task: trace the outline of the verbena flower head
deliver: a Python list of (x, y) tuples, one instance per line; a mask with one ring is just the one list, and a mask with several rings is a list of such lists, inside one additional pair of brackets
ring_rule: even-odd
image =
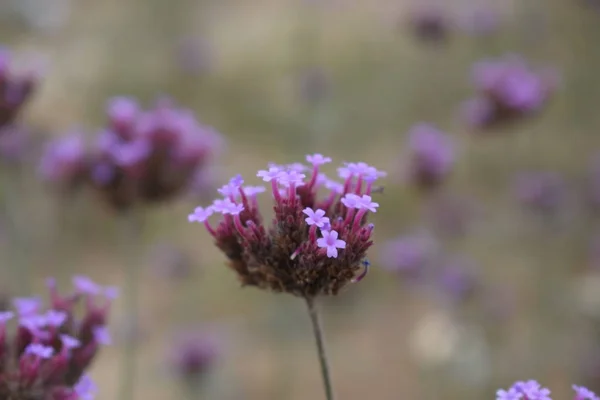
[(469, 123), (476, 127), (483, 128), (498, 124), (510, 122), (539, 113), (547, 103), (556, 86), (556, 75), (547, 71), (536, 71), (521, 58), (511, 55), (497, 60), (487, 60), (476, 63), (473, 69), (473, 79), (477, 94), (475, 98), (466, 103), (464, 109), (465, 117)]
[(451, 171), (455, 161), (455, 156), (453, 143), (447, 134), (428, 124), (418, 124), (409, 130), (409, 164), (409, 179), (420, 188), (429, 189), (437, 187), (448, 176)]
[[(184, 192), (193, 185), (198, 192), (198, 175), (209, 170), (222, 144), (222, 136), (212, 129), (198, 122), (190, 110), (178, 107), (169, 100), (161, 99), (150, 109), (144, 110), (134, 98), (118, 97), (110, 100), (107, 106), (108, 123), (105, 129), (99, 132), (93, 145), (85, 150), (81, 139), (72, 136), (50, 144), (42, 160), (41, 169), (43, 176), (50, 181), (73, 180), (83, 176), (86, 182), (96, 189), (111, 206), (119, 210), (126, 209), (136, 204), (158, 202), (168, 200)], [(210, 182), (205, 175), (204, 182)]]
[(196, 383), (200, 380), (204, 379), (217, 360), (220, 354), (220, 345), (212, 335), (206, 332), (200, 331), (190, 331), (179, 334), (176, 339), (169, 355), (171, 369), (176, 373), (178, 377), (187, 383)]
[[(95, 284), (91, 280), (81, 277), (74, 282), (80, 283), (73, 294), (64, 297), (57, 290), (54, 280), (47, 281), (50, 291), (50, 306), (45, 310), (39, 298), (18, 298), (13, 300), (17, 313), (8, 311), (0, 313), (0, 399), (37, 400), (93, 400), (97, 390), (85, 373), (95, 358), (102, 345), (107, 343), (106, 320), (111, 300), (103, 294), (112, 291)], [(78, 316), (79, 302), (84, 304), (83, 316)], [(14, 333), (7, 325), (13, 322), (16, 329)], [(86, 290), (93, 286), (99, 290)]]
[(554, 214), (565, 204), (567, 192), (565, 182), (559, 174), (553, 172), (543, 171), (539, 172), (535, 171), (533, 172), (524, 172), (517, 176), (516, 183), (516, 192), (518, 200), (525, 206), (537, 212), (544, 214)]
[(36, 86), (37, 81), (37, 77), (32, 71), (24, 72), (15, 71), (13, 55), (10, 50), (0, 47), (0, 127), (4, 127), (13, 123), (18, 115), (23, 106), (30, 98)]
[[(498, 400), (551, 400), (551, 391), (548, 389), (541, 386), (537, 381), (531, 380), (527, 381), (519, 381), (513, 384), (513, 386), (507, 390), (501, 389), (497, 391), (496, 398)], [(590, 390), (584, 387), (576, 385), (571, 386), (575, 392), (575, 396), (572, 400), (597, 400), (600, 398)]]
[[(374, 181), (386, 174), (365, 163), (346, 163), (337, 170), (343, 181), (334, 186), (321, 172), (321, 167), (332, 159), (316, 153), (307, 157), (310, 167), (299, 164), (288, 166), (271, 165), (268, 169), (258, 171), (257, 176), (270, 185), (274, 206), (274, 217), (271, 226), (264, 224), (255, 199), (256, 191), (247, 189), (239, 179), (234, 184), (238, 193), (234, 194), (231, 187), (225, 191), (228, 197), (215, 200), (211, 206), (198, 208), (188, 217), (189, 221), (203, 223), (219, 247), (229, 259), (229, 264), (238, 274), (242, 284), (280, 292), (285, 292), (308, 298), (320, 295), (334, 295), (349, 282), (360, 280), (365, 275), (367, 264), (363, 263), (367, 250), (372, 244), (373, 225), (367, 222), (368, 213), (376, 212), (379, 205), (371, 198)], [(223, 214), (216, 229), (209, 221), (213, 214)]]
[(428, 42), (442, 42), (449, 38), (449, 36), (453, 27), (449, 17), (442, 9), (429, 5), (421, 5), (414, 9), (413, 9), (409, 15), (409, 25), (413, 33), (416, 38)]
[(39, 172), (43, 179), (59, 186), (69, 188), (74, 188), (85, 182), (86, 174), (86, 150), (84, 140), (82, 134), (74, 133), (64, 137), (58, 138), (49, 142), (41, 159), (39, 168)]
[(595, 393), (588, 389), (582, 386), (574, 385), (572, 387), (575, 392), (575, 398), (572, 400), (600, 400), (600, 396), (599, 398)]

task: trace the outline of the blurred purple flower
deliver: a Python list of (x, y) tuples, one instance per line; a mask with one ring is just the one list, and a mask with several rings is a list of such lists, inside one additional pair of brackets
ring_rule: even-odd
[(467, 301), (471, 295), (473, 295), (478, 285), (478, 281), (474, 272), (473, 263), (469, 261), (461, 260), (450, 260), (443, 265), (440, 271), (440, 278), (439, 282), (442, 293), (446, 294), (446, 297), (456, 302)]
[(162, 201), (187, 192), (194, 184), (195, 179), (202, 174), (207, 182), (214, 159), (219, 155), (224, 143), (222, 136), (213, 129), (198, 122), (191, 110), (177, 107), (169, 98), (159, 98), (152, 109), (143, 110), (135, 99), (124, 97), (116, 97), (107, 102), (108, 126), (98, 133), (95, 143), (89, 151), (84, 151), (81, 139), (66, 138), (51, 144), (42, 160), (43, 175), (53, 177), (75, 173), (83, 182), (87, 182), (100, 193), (110, 206), (120, 210), (136, 204)]
[(0, 48), (0, 128), (4, 127), (13, 123), (22, 107), (29, 99), (37, 83), (37, 78), (34, 73), (27, 72), (23, 73), (15, 72), (13, 67), (14, 63), (12, 54), (7, 48)]
[(500, 59), (494, 60), (483, 60), (474, 65), (472, 74), (477, 96), (463, 105), (463, 116), (468, 123), (476, 127), (483, 128), (499, 123), (508, 122), (532, 115), (540, 111), (547, 103), (557, 84), (557, 77), (555, 73), (548, 70), (538, 71), (533, 70), (522, 58), (514, 55), (509, 55)]
[(85, 172), (85, 146), (83, 138), (80, 134), (71, 134), (71, 135), (56, 139), (48, 143), (40, 161), (39, 172), (44, 180), (69, 186), (74, 186), (82, 180)]
[(428, 42), (442, 42), (449, 38), (450, 32), (453, 27), (447, 14), (443, 9), (435, 7), (431, 5), (419, 5), (412, 10), (409, 15), (409, 25), (413, 33), (416, 38)]
[(453, 144), (449, 136), (432, 125), (421, 123), (411, 128), (409, 132), (409, 150), (410, 154), (409, 177), (412, 182), (417, 186), (426, 190), (437, 187), (450, 173), (455, 161), (455, 152)]
[(437, 245), (433, 237), (421, 233), (401, 236), (386, 243), (380, 255), (381, 265), (388, 270), (397, 273), (405, 278), (412, 279), (418, 279), (422, 277), (430, 266), (437, 250)]
[(516, 194), (518, 199), (524, 206), (528, 208), (544, 214), (555, 214), (565, 205), (567, 197), (567, 190), (566, 185), (563, 179), (558, 173), (552, 172), (523, 172), (516, 177)]
[(10, 125), (8, 126), (0, 127), (0, 160), (11, 163), (21, 161), (26, 156), (28, 145), (30, 145), (30, 141), (29, 134), (26, 129), (21, 126)]
[(191, 331), (179, 334), (173, 345), (170, 356), (170, 364), (173, 371), (184, 381), (197, 381), (202, 380), (214, 365), (220, 354), (220, 347), (214, 336), (202, 331)]

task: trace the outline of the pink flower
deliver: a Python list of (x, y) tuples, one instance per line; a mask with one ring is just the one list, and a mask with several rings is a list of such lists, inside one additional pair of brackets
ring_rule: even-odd
[(325, 211), (321, 209), (317, 209), (315, 212), (312, 208), (307, 207), (302, 212), (309, 217), (304, 220), (310, 226), (314, 225), (320, 228), (324, 228), (325, 224), (329, 224), (329, 218), (324, 216), (325, 215)]
[(194, 211), (194, 212), (188, 215), (188, 221), (191, 222), (197, 222), (201, 223), (206, 221), (214, 212), (213, 207), (209, 207), (205, 208), (201, 207), (197, 207)]
[(326, 248), (328, 258), (337, 258), (338, 254), (338, 248), (343, 249), (346, 247), (346, 242), (342, 240), (338, 239), (338, 232), (334, 230), (328, 231), (322, 230), (321, 233), (323, 237), (318, 239), (317, 242), (318, 247), (322, 248)]

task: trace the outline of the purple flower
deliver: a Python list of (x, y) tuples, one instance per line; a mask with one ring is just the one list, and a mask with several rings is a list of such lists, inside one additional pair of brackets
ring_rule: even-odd
[(44, 317), (45, 321), (48, 326), (57, 327), (57, 328), (61, 326), (65, 323), (68, 318), (68, 316), (65, 312), (53, 310), (49, 310), (44, 314), (43, 319)]
[(84, 167), (83, 163), (85, 155), (85, 151), (83, 138), (78, 134), (74, 134), (54, 140), (47, 145), (44, 155), (42, 157), (40, 165), (40, 173), (44, 179), (52, 181), (58, 181), (70, 183), (82, 173)]
[(0, 324), (4, 324), (8, 321), (14, 318), (15, 315), (14, 312), (8, 311), (2, 311), (4, 312), (0, 312)]
[(279, 179), (279, 183), (285, 186), (299, 186), (303, 184), (303, 181), (306, 175), (297, 172), (293, 170), (285, 171), (280, 173)]
[(97, 326), (93, 328), (93, 335), (96, 342), (102, 345), (111, 345), (112, 341), (111, 336), (108, 330), (105, 326)]
[(478, 100), (481, 105), (485, 104), (485, 112), (472, 110), (470, 114), (471, 122), (483, 127), (497, 123), (511, 121), (521, 117), (531, 115), (538, 111), (546, 104), (551, 93), (556, 85), (556, 74), (548, 71), (534, 71), (521, 57), (510, 55), (498, 60), (486, 60), (476, 63), (473, 68), (473, 78), (478, 94), (477, 98), (484, 98), (488, 103)]
[(444, 178), (449, 174), (455, 162), (454, 147), (449, 137), (432, 125), (422, 123), (414, 126), (409, 130), (410, 168), (410, 177), (412, 181), (420, 187), (429, 188), (439, 185)]
[(525, 206), (534, 210), (544, 213), (555, 213), (565, 204), (567, 195), (564, 180), (560, 175), (554, 172), (524, 172), (518, 175), (516, 179), (516, 192), (518, 200)]
[(322, 238), (317, 239), (317, 245), (321, 248), (325, 248), (327, 253), (327, 257), (332, 258), (338, 258), (338, 249), (346, 249), (346, 241), (338, 239), (338, 234), (335, 230), (327, 231), (321, 230)]
[(98, 391), (97, 387), (88, 375), (83, 375), (74, 387), (74, 391), (77, 395), (79, 400), (94, 400)]
[(38, 356), (38, 357), (43, 359), (47, 359), (52, 357), (54, 353), (54, 349), (52, 347), (41, 345), (43, 344), (36, 343), (32, 343), (25, 348), (25, 354), (30, 354)]
[(177, 372), (182, 379), (189, 380), (197, 380), (202, 378), (214, 364), (220, 352), (219, 346), (214, 337), (203, 332), (187, 332), (178, 336), (174, 344), (170, 358), (173, 370)]
[(193, 213), (189, 214), (188, 219), (189, 222), (198, 222), (202, 223), (206, 221), (214, 212), (213, 207), (209, 207), (205, 208), (201, 207), (197, 207), (194, 211)]
[(341, 200), (342, 204), (348, 208), (351, 209), (358, 209), (362, 208), (362, 201), (361, 197), (355, 194), (349, 193), (348, 192)]
[(262, 170), (258, 171), (257, 176), (258, 177), (262, 178), (264, 182), (270, 182), (273, 180), (278, 180), (282, 171), (281, 168), (277, 167), (271, 167), (267, 170)]
[(124, 130), (130, 128), (136, 121), (141, 110), (139, 105), (135, 99), (121, 96), (110, 99), (107, 106), (107, 114), (110, 121), (117, 130)]
[(78, 293), (82, 294), (91, 295), (98, 295), (101, 291), (101, 286), (92, 281), (89, 277), (84, 276), (80, 275), (75, 275), (72, 279), (73, 284)]
[(413, 10), (410, 15), (410, 26), (412, 29), (415, 36), (419, 39), (429, 42), (441, 42), (448, 38), (449, 33), (452, 27), (450, 22), (443, 10), (432, 7), (422, 6)]
[(41, 307), (42, 303), (41, 299), (36, 297), (31, 298), (16, 298), (12, 301), (20, 317), (26, 317), (31, 316), (37, 313)]
[(325, 224), (329, 223), (329, 218), (325, 216), (325, 211), (318, 208), (315, 212), (313, 209), (307, 207), (303, 211), (304, 214), (307, 215), (306, 222), (309, 226), (314, 225), (320, 228), (323, 228)]
[[(330, 158), (317, 154), (307, 156), (307, 160), (313, 164), (311, 174), (305, 183), (305, 165), (281, 166), (269, 163), (269, 170), (260, 170), (256, 176), (271, 183), (275, 214), (272, 227), (265, 227), (255, 198), (248, 199), (245, 191), (235, 198), (216, 199), (211, 206), (214, 211), (225, 215), (214, 230), (205, 220), (205, 226), (214, 239), (217, 246), (230, 260), (230, 264), (245, 285), (285, 292), (306, 298), (322, 294), (336, 294), (346, 284), (358, 282), (364, 276), (366, 251), (372, 244), (373, 224), (367, 223), (367, 213), (376, 211), (379, 205), (371, 198), (373, 181), (386, 174), (363, 162), (347, 163), (337, 171), (345, 178), (344, 184), (332, 184), (319, 169)], [(294, 279), (284, 281), (280, 278), (285, 275), (281, 268), (287, 269)], [(328, 194), (322, 199), (319, 193), (328, 188)], [(342, 257), (338, 257), (339, 249), (345, 249)], [(312, 273), (316, 264), (319, 272)], [(319, 226), (322, 237), (317, 237)]]
[(599, 398), (595, 393), (588, 389), (582, 386), (573, 385), (572, 387), (576, 394), (574, 400), (599, 400)]
[(511, 387), (508, 391), (501, 389), (497, 391), (497, 400), (519, 400), (523, 398), (523, 394), (519, 392), (515, 389)]
[(380, 207), (378, 203), (372, 201), (372, 197), (368, 195), (363, 195), (357, 200), (358, 204), (358, 208), (367, 210), (376, 213), (376, 208)]
[(332, 160), (330, 157), (326, 157), (321, 154), (317, 153), (315, 154), (306, 156), (306, 160), (314, 166), (319, 166), (332, 162)]
[(69, 335), (63, 334), (61, 334), (60, 337), (62, 343), (65, 348), (70, 350), (73, 349), (77, 348), (81, 346), (81, 341)]

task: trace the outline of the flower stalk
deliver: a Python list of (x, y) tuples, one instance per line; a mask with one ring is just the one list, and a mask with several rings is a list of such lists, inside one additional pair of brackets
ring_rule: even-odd
[(317, 309), (315, 303), (315, 299), (307, 296), (306, 300), (307, 306), (313, 329), (317, 350), (326, 398), (328, 400), (333, 400), (334, 398), (332, 382), (329, 370), (329, 366), (328, 359), (324, 343), (323, 331)]

